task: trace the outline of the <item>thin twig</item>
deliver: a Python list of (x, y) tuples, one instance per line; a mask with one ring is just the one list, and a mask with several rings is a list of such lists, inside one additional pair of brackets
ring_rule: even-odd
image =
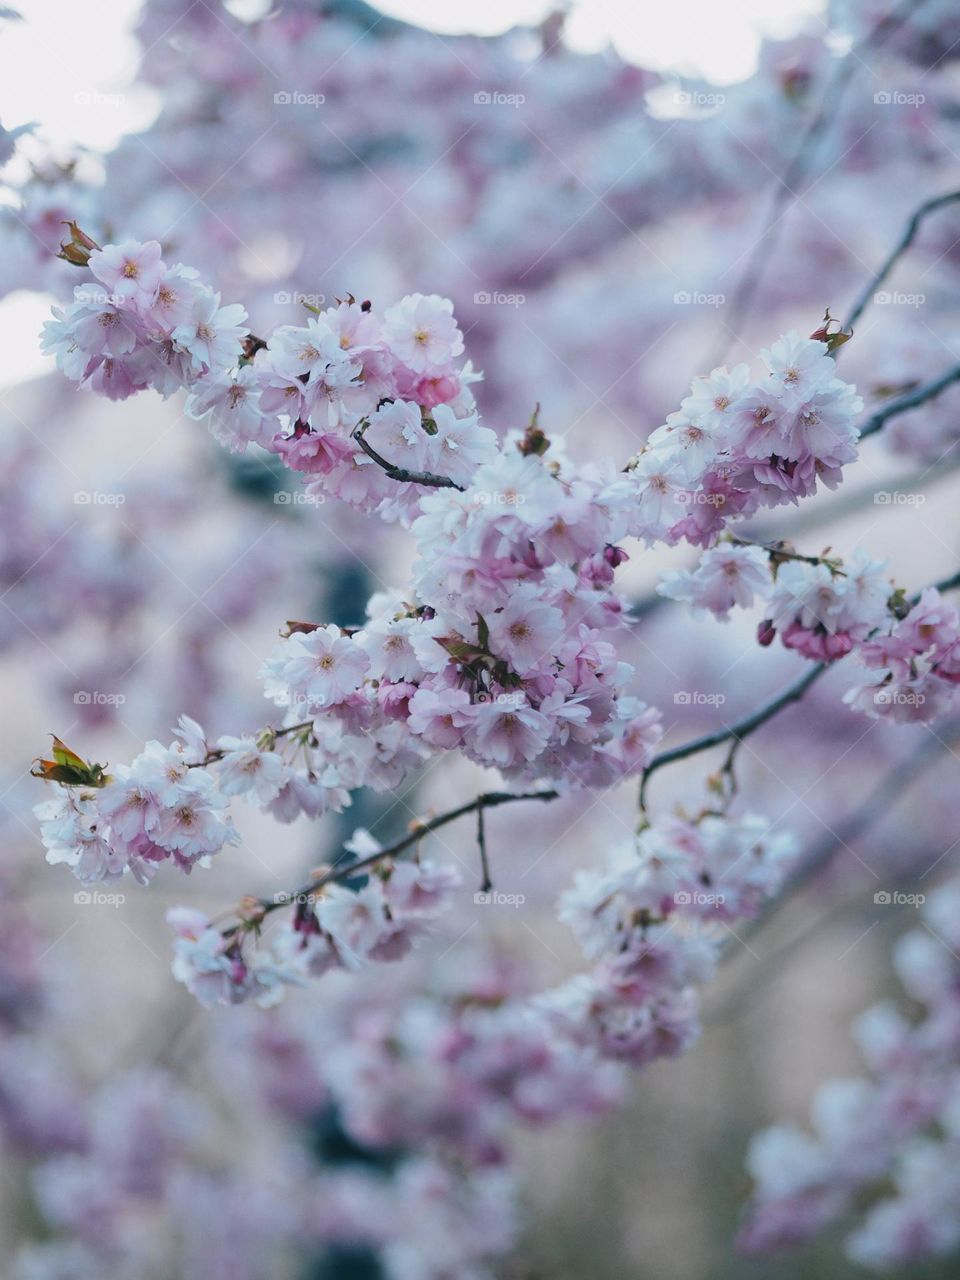
[(481, 892), (489, 893), (493, 887), (490, 872), (486, 844), (484, 814), (486, 809), (482, 802), (477, 805), (477, 840), (479, 849), (482, 875)]
[[(780, 694), (734, 725), (697, 738), (661, 753), (653, 759), (642, 774), (639, 801), (641, 812), (645, 811), (646, 787), (651, 775), (664, 766), (694, 755), (733, 739), (737, 745), (787, 706), (800, 699), (811, 686), (832, 664), (819, 661)], [(942, 592), (960, 587), (960, 570), (952, 575), (931, 585), (933, 589)], [(916, 592), (908, 599), (911, 605), (917, 604), (923, 592)]]
[(894, 267), (899, 259), (911, 246), (921, 225), (927, 216), (945, 206), (960, 201), (960, 190), (954, 190), (929, 199), (917, 208), (911, 216), (900, 239), (891, 251), (881, 267), (861, 292), (842, 328), (848, 332), (858, 320)]
[(666, 765), (689, 757), (733, 739), (741, 740), (751, 734), (789, 704), (800, 699), (814, 682), (826, 671), (828, 664), (821, 662), (816, 664), (780, 694), (734, 725), (697, 738), (666, 751), (655, 757), (643, 772), (640, 787), (640, 809), (645, 810), (646, 790), (650, 777), (658, 770)]
[(716, 364), (724, 358), (741, 320), (748, 310), (776, 245), (787, 208), (798, 195), (795, 189), (806, 178), (810, 160), (823, 133), (835, 117), (847, 88), (865, 53), (879, 48), (926, 0), (904, 0), (903, 4), (883, 18), (859, 45), (852, 47), (837, 65), (823, 93), (819, 107), (804, 131), (773, 193), (763, 227), (749, 255), (746, 267), (734, 292), (725, 322), (728, 337), (720, 345), (717, 356), (710, 364)]
[(860, 430), (860, 441), (880, 431), (890, 418), (915, 408), (934, 398), (949, 386), (960, 380), (960, 364), (957, 364), (935, 379), (889, 402), (874, 412)]
[[(387, 846), (359, 860), (350, 862), (339, 868), (335, 866), (289, 893), (279, 893), (273, 897), (256, 899), (255, 915), (258, 920), (275, 910), (308, 897), (329, 884), (362, 873), (387, 859), (397, 857), (431, 833), (466, 815), (518, 801), (528, 800), (551, 801), (559, 798), (559, 791), (547, 790), (521, 793), (499, 792), (483, 793), (472, 800), (429, 819), (417, 821), (407, 835)], [(226, 935), (232, 935), (242, 926), (238, 925), (224, 931)]]
[[(819, 841), (758, 918), (740, 933), (739, 940), (745, 942), (752, 938), (771, 921), (794, 896), (830, 864), (841, 848), (845, 848), (895, 806), (915, 779), (919, 777), (934, 759), (951, 750), (960, 733), (960, 725), (954, 720), (941, 735), (927, 737), (910, 756), (895, 763), (856, 810), (845, 818), (837, 831), (830, 831)], [(758, 984), (767, 982), (779, 969), (783, 961), (824, 922), (822, 917), (787, 941), (765, 962), (750, 989), (751, 996)], [(720, 1006), (711, 1020), (722, 1020), (737, 1010), (744, 997), (741, 992)], [(735, 944), (726, 943), (725, 956), (735, 953)]]
[(391, 463), (376, 451), (365, 439), (364, 430), (367, 424), (365, 420), (352, 432), (352, 437), (365, 453), (384, 470), (389, 479), (399, 482), (412, 483), (430, 487), (443, 488), (452, 488), (463, 493), (464, 487), (448, 477), (426, 472), (411, 471)]

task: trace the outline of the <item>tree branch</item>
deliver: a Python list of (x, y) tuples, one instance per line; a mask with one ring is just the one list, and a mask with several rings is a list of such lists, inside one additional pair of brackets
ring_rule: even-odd
[(816, 664), (773, 699), (730, 727), (707, 734), (664, 752), (654, 758), (642, 774), (640, 788), (640, 809), (645, 810), (646, 789), (650, 778), (659, 769), (676, 761), (684, 759), (733, 739), (742, 740), (755, 731), (785, 707), (803, 696), (807, 690), (827, 669), (828, 664), (822, 662)]
[(860, 430), (860, 441), (880, 431), (890, 418), (915, 408), (934, 398), (949, 386), (960, 380), (960, 364), (957, 364), (935, 379), (889, 402), (881, 408), (875, 411)]
[(763, 227), (749, 255), (745, 269), (734, 292), (725, 322), (729, 337), (719, 347), (717, 356), (710, 364), (719, 363), (725, 357), (742, 319), (746, 315), (777, 242), (783, 219), (792, 200), (797, 198), (796, 188), (807, 175), (810, 160), (822, 135), (835, 118), (850, 81), (868, 51), (881, 48), (903, 23), (923, 4), (926, 0), (905, 0), (902, 4), (887, 14), (859, 44), (851, 48), (837, 64), (823, 92), (819, 106), (806, 127), (772, 195)]
[(453, 488), (463, 493), (464, 487), (448, 477), (426, 472), (411, 471), (391, 463), (376, 451), (365, 439), (364, 430), (367, 423), (363, 422), (352, 432), (352, 437), (365, 453), (380, 466), (391, 480), (439, 488)]
[(842, 328), (849, 331), (866, 309), (879, 287), (887, 278), (899, 259), (911, 246), (923, 222), (927, 216), (945, 206), (960, 201), (960, 190), (954, 190), (929, 199), (917, 208), (910, 218), (899, 241), (891, 251), (879, 270), (864, 288), (855, 303)]
[[(524, 800), (552, 801), (559, 798), (559, 791), (551, 790), (518, 793), (502, 792), (486, 792), (457, 807), (425, 820), (417, 820), (408, 834), (393, 843), (359, 860), (332, 867), (289, 893), (280, 893), (271, 898), (255, 899), (254, 914), (257, 921), (273, 911), (308, 897), (329, 884), (352, 877), (377, 865), (384, 860), (398, 856), (426, 836), (460, 818), (475, 812), (480, 815), (487, 809)], [(237, 925), (223, 932), (228, 936), (236, 933), (241, 926)], [(478, 815), (478, 824), (483, 820)]]
[[(786, 881), (777, 895), (735, 941), (745, 942), (754, 937), (776, 916), (794, 895), (830, 864), (838, 851), (871, 827), (900, 801), (908, 787), (939, 757), (952, 749), (960, 733), (960, 723), (954, 720), (946, 727), (942, 736), (930, 736), (909, 756), (896, 762), (857, 808), (840, 823), (838, 832), (829, 831), (814, 845), (810, 854)], [(781, 945), (765, 962), (750, 988), (749, 995), (775, 975), (784, 960), (824, 922), (822, 917)], [(740, 992), (716, 1009), (712, 1021), (721, 1021), (737, 1011), (747, 993)], [(727, 946), (726, 955), (732, 954), (735, 949), (732, 941)]]
[[(787, 706), (800, 699), (831, 664), (820, 662), (815, 664), (801, 677), (774, 698), (743, 719), (731, 726), (700, 737), (663, 752), (654, 758), (644, 771), (641, 778), (639, 803), (641, 811), (645, 810), (646, 788), (650, 777), (663, 766), (689, 757), (731, 740), (735, 740), (735, 746)], [(958, 572), (931, 585), (933, 589), (942, 592), (960, 587), (960, 570)], [(916, 605), (923, 592), (918, 592), (908, 599), (911, 605)]]

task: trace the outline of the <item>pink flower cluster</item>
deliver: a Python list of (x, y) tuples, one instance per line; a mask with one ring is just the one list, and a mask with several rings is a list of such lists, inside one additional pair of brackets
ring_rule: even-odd
[[(699, 570), (674, 584), (674, 592), (719, 613), (770, 588), (770, 571), (755, 548), (714, 544), (730, 518), (814, 492), (818, 475), (832, 484), (856, 452), (856, 391), (838, 378), (824, 342), (789, 334), (764, 353), (767, 373), (753, 384), (744, 365), (695, 380), (692, 394), (624, 471), (607, 461), (576, 465), (535, 424), (501, 441), (478, 421), (469, 386), (475, 375), (455, 364), (464, 347), (448, 301), (412, 294), (380, 316), (351, 299), (260, 339), (219, 341), (214, 318), (202, 321), (207, 337), (158, 321), (163, 309), (181, 306), (180, 282), (213, 305), (191, 271), (164, 268), (155, 245), (127, 243), (90, 254), (96, 280), (114, 291), (93, 325), (81, 299), (51, 328), (62, 368), (88, 382), (106, 354), (87, 333), (119, 329), (156, 354), (135, 389), (152, 381), (166, 394), (172, 361), (191, 387), (187, 411), (206, 418), (229, 447), (263, 444), (306, 475), (309, 493), (335, 497), (410, 526), (417, 552), (408, 589), (373, 595), (361, 630), (294, 623), (261, 668), (265, 693), (284, 713), (283, 724), (254, 738), (223, 739), (211, 750), (198, 726), (184, 721), (179, 747), (153, 745), (129, 767), (118, 767), (101, 790), (71, 791), (42, 816), (51, 860), (68, 862), (84, 880), (116, 876), (128, 868), (142, 880), (167, 856), (185, 870), (236, 837), (221, 811), (240, 792), (282, 821), (344, 807), (359, 786), (390, 791), (432, 755), (452, 751), (499, 771), (511, 787), (608, 787), (646, 767), (661, 733), (658, 714), (628, 690), (634, 671), (618, 654), (626, 606), (613, 585), (626, 538), (688, 540), (707, 548)], [(314, 911), (298, 912), (284, 942), (253, 957), (239, 954), (245, 930), (218, 932), (198, 913), (176, 913), (178, 976), (206, 1000), (274, 999), (283, 985), (311, 973), (404, 953), (419, 928), (418, 911), (390, 900), (407, 876), (428, 873), (399, 867), (358, 894), (331, 887)], [(663, 991), (602, 972), (574, 985), (575, 1022), (605, 994), (611, 1045), (623, 1040), (622, 1056), (642, 1061), (660, 1041), (689, 1039), (694, 1019), (688, 988), (704, 949), (693, 946), (660, 966), (673, 975)], [(836, 630), (867, 634), (874, 567), (864, 563), (837, 587)], [(687, 835), (689, 866), (723, 860), (709, 819)], [(806, 609), (780, 581), (774, 589), (776, 613)], [(733, 843), (744, 860), (758, 833), (747, 824)], [(662, 908), (642, 928), (671, 930)], [(750, 910), (727, 886), (734, 915)], [(650, 834), (640, 843), (645, 867)]]
[(129, 871), (141, 884), (149, 883), (160, 862), (171, 859), (180, 870), (189, 873), (198, 860), (214, 855), (228, 843), (237, 844), (240, 838), (222, 811), (229, 805), (228, 794), (218, 788), (215, 779), (202, 765), (207, 753), (200, 728), (186, 716), (181, 718), (180, 738), (168, 747), (152, 740), (130, 765), (118, 765), (103, 787), (61, 786), (54, 799), (36, 806), (48, 863), (66, 864), (81, 883), (113, 882)]
[(674, 570), (661, 574), (658, 589), (659, 593), (671, 599), (689, 604), (696, 610), (713, 614), (717, 618), (725, 622), (734, 607), (748, 608), (757, 596), (765, 599), (772, 585), (772, 580), (768, 554), (762, 547), (723, 541), (703, 552), (694, 570)]
[(54, 319), (44, 324), (43, 350), (56, 356), (58, 367), (70, 378), (112, 399), (122, 400), (151, 386), (165, 397), (193, 385), (202, 377), (236, 365), (242, 353), (246, 313), (240, 304), (221, 306), (220, 295), (199, 280), (197, 271), (179, 264), (168, 268), (162, 261), (160, 243), (129, 241), (91, 251), (88, 264), (95, 280), (76, 287), (72, 304), (64, 309), (54, 308)]
[(676, 1056), (688, 1048), (699, 1032), (696, 987), (712, 977), (725, 931), (717, 924), (756, 916), (762, 903), (775, 894), (798, 851), (792, 836), (774, 832), (762, 818), (748, 815), (736, 820), (709, 813), (698, 820), (672, 819), (646, 828), (633, 842), (614, 851), (605, 870), (580, 872), (560, 903), (560, 915), (572, 928), (594, 968), (545, 996), (543, 1002), (561, 1032), (605, 1057), (640, 1067), (657, 1058)]
[[(252, 999), (266, 1007), (282, 998), (284, 985), (296, 984), (336, 969), (356, 970), (372, 963), (399, 960), (430, 931), (433, 921), (446, 909), (461, 876), (454, 868), (425, 861), (380, 864), (363, 889), (355, 890), (332, 882), (315, 892), (296, 896), (291, 924), (272, 938), (272, 946), (243, 951), (244, 931), (222, 932), (200, 911), (179, 906), (167, 914), (175, 933), (173, 973), (203, 1005), (236, 1004)], [(374, 853), (378, 847), (365, 831), (356, 832), (351, 847)]]
[(854, 1026), (854, 1035), (870, 1069), (870, 1077), (832, 1081), (821, 1088), (812, 1106), (813, 1134), (786, 1125), (769, 1129), (754, 1137), (747, 1163), (756, 1183), (740, 1241), (749, 1252), (767, 1252), (803, 1243), (854, 1212), (863, 1215), (845, 1242), (851, 1260), (878, 1271), (893, 1272), (927, 1258), (950, 1255), (960, 1243), (960, 1083), (956, 1052), (960, 1015), (960, 966), (956, 957), (960, 946), (960, 887), (953, 882), (933, 895), (923, 908), (924, 926), (902, 936), (894, 951), (894, 965), (917, 1014), (910, 1015), (888, 1000), (866, 1012)]
[(722, 367), (694, 380), (692, 393), (650, 437), (648, 447), (631, 466), (638, 487), (639, 509), (633, 531), (647, 542), (687, 540), (708, 548), (732, 517), (752, 515), (760, 506), (778, 506), (814, 494), (819, 480), (832, 489), (840, 483), (842, 467), (856, 458), (858, 431), (854, 420), (863, 403), (853, 387), (840, 379), (823, 341), (803, 338), (793, 330), (762, 352), (767, 374), (757, 382), (751, 381), (748, 366)]
[(863, 552), (857, 551), (841, 566), (822, 563), (813, 565), (792, 560), (777, 569), (775, 584), (768, 598), (768, 619), (760, 627), (760, 642), (769, 645), (778, 631), (784, 645), (815, 661), (833, 661), (846, 655), (890, 617), (888, 605), (893, 589), (882, 563), (873, 561)]
[(953, 703), (960, 680), (960, 614), (933, 588), (927, 588), (905, 617), (859, 646), (858, 654), (863, 663), (876, 674), (874, 678), (848, 691), (844, 701), (873, 717), (895, 722), (931, 722)]

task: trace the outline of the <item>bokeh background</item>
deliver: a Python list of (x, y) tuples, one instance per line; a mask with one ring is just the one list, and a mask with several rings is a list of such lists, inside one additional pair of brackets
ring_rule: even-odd
[[(468, 893), (447, 933), (393, 974), (325, 981), (273, 1011), (201, 1011), (171, 979), (165, 907), (186, 899), (205, 909), (296, 883), (358, 824), (388, 840), (413, 818), (491, 781), (470, 765), (446, 763), (384, 800), (358, 799), (349, 814), (281, 829), (249, 815), (241, 846), (185, 885), (170, 874), (118, 904), (77, 900), (67, 870), (45, 866), (30, 809), (42, 792), (28, 769), (52, 730), (95, 760), (124, 760), (187, 712), (216, 735), (265, 722), (256, 668), (287, 617), (358, 623), (371, 590), (402, 582), (410, 551), (404, 535), (334, 508), (299, 504), (268, 455), (229, 459), (173, 401), (96, 402), (53, 374), (39, 353), (38, 326), (74, 281), (54, 255), (68, 217), (96, 236), (159, 238), (168, 258), (198, 265), (265, 330), (303, 315), (302, 302), (434, 291), (454, 298), (488, 425), (515, 429), (541, 404), (541, 425), (576, 457), (629, 456), (714, 362), (747, 360), (789, 327), (812, 332), (828, 306), (841, 317), (922, 200), (958, 185), (960, 22), (952, 4), (683, 2), (651, 7), (610, 0), (441, 3), (437, 0), (245, 2), (23, 0), (0, 24), (2, 155), (0, 226), (0, 676), (4, 705), (0, 959), (0, 1118), (5, 1136), (0, 1211), (6, 1268), (26, 1280), (89, 1276), (89, 1235), (110, 1241), (102, 1277), (514, 1277), (669, 1280), (860, 1275), (832, 1241), (768, 1263), (733, 1253), (749, 1134), (776, 1119), (802, 1119), (818, 1082), (859, 1070), (847, 1024), (873, 998), (895, 992), (888, 946), (914, 919), (911, 907), (877, 906), (876, 891), (934, 885), (953, 869), (959, 804), (951, 727), (892, 729), (844, 709), (842, 669), (744, 746), (739, 781), (751, 804), (829, 855), (821, 875), (759, 931), (735, 940), (722, 975), (705, 998), (703, 1040), (686, 1058), (647, 1069), (615, 1111), (509, 1134), (519, 1223), (513, 1244), (499, 1200), (470, 1220), (471, 1238), (489, 1233), (490, 1270), (473, 1269), (436, 1249), (440, 1219), (395, 1213), (391, 1231), (407, 1245), (402, 1270), (361, 1227), (397, 1173), (398, 1155), (356, 1139), (329, 1072), (364, 1015), (389, 1022), (414, 1002), (448, 1008), (467, 989), (536, 990), (574, 971), (577, 950), (552, 909), (562, 887), (632, 826), (633, 791), (488, 818), (497, 889), (524, 897), (520, 907), (477, 907)], [(755, 536), (793, 538), (806, 550), (868, 548), (910, 592), (956, 569), (958, 392), (868, 442), (839, 492), (765, 517)], [(757, 616), (720, 626), (655, 597), (656, 573), (692, 558), (637, 552), (624, 575), (636, 605), (627, 651), (673, 742), (732, 721), (784, 686), (801, 667), (794, 655), (753, 645)], [(843, 371), (873, 403), (956, 362), (960, 216), (950, 208), (930, 220), (843, 353)], [(136, 1154), (175, 1147), (132, 1196), (120, 1197), (98, 1176), (126, 1143)], [(316, 1237), (304, 1244), (281, 1211), (292, 1182), (317, 1186)], [(654, 778), (654, 803), (668, 809), (713, 766), (700, 758)], [(405, 1159), (417, 1155), (416, 1071), (394, 1105), (411, 1113)], [(454, 828), (436, 847), (472, 866), (471, 833)], [(434, 1159), (437, 1134), (423, 1124), (423, 1153)]]

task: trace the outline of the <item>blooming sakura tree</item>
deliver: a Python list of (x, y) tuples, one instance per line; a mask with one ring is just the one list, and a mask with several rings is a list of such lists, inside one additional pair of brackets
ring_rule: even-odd
[[(183, 886), (169, 912), (173, 974), (212, 1020), (225, 1005), (239, 1086), (205, 1096), (176, 1079), (175, 1062), (130, 1073), (68, 1123), (83, 1084), (37, 1046), (50, 1003), (39, 960), (11, 944), (0, 1061), (0, 1114), (17, 1148), (37, 1161), (37, 1204), (60, 1238), (22, 1251), (18, 1275), (43, 1280), (162, 1267), (139, 1222), (151, 1208), (176, 1221), (178, 1275), (261, 1276), (306, 1255), (343, 1269), (370, 1257), (390, 1279), (488, 1276), (517, 1243), (511, 1131), (623, 1106), (628, 1070), (693, 1051), (701, 1029), (701, 996), (736, 941), (790, 901), (868, 819), (834, 795), (821, 800), (833, 840), (817, 843), (774, 816), (766, 788), (740, 786), (743, 744), (789, 707), (816, 705), (855, 734), (922, 726), (949, 746), (960, 665), (959, 573), (897, 581), (868, 538), (837, 547), (787, 537), (780, 522), (831, 513), (865, 440), (878, 435), (929, 467), (957, 440), (950, 393), (960, 376), (900, 312), (887, 364), (851, 378), (891, 273), (960, 199), (942, 152), (864, 144), (855, 109), (831, 143), (858, 173), (845, 213), (856, 222), (893, 171), (918, 181), (903, 233), (862, 262), (846, 244), (825, 278), (823, 239), (770, 281), (777, 204), (732, 302), (731, 325), (767, 330), (748, 360), (703, 365), (657, 426), (655, 379), (636, 397), (648, 426), (568, 442), (562, 404), (515, 414), (534, 368), (488, 317), (475, 334), (487, 380), (473, 364), (470, 266), (441, 295), (429, 224), (407, 228), (425, 292), (406, 292), (361, 264), (372, 298), (312, 294), (316, 245), (270, 281), (304, 304), (278, 319), (261, 283), (218, 242), (216, 206), (181, 227), (136, 183), (119, 199), (78, 182), (52, 186), (40, 167), (25, 185), (17, 227), (61, 246), (36, 268), (61, 295), (41, 339), (61, 374), (60, 405), (92, 392), (135, 421), (143, 406), (167, 400), (231, 460), (270, 464), (307, 510), (335, 514), (339, 559), (358, 561), (375, 581), (361, 623), (275, 616), (279, 639), (259, 656), (264, 713), (221, 724), (230, 679), (186, 684), (176, 727), (103, 764), (71, 728), (33, 768), (48, 789), (35, 810), (48, 863), (68, 868), (84, 893), (141, 895), (147, 911), (173, 881)], [(878, 1270), (954, 1251), (960, 1238), (960, 1193), (956, 1184), (955, 886), (946, 883), (896, 951), (897, 972), (919, 1012), (884, 1005), (857, 1024), (871, 1079), (827, 1086), (814, 1105), (815, 1138), (782, 1125), (757, 1136), (747, 1159), (755, 1182), (741, 1238), (756, 1253), (806, 1241), (875, 1199), (847, 1242), (852, 1259)], [(560, 300), (567, 384), (606, 361), (623, 376), (624, 311), (611, 291), (617, 264), (592, 206), (562, 250), (533, 215), (562, 181), (550, 131), (594, 101), (597, 115), (576, 125), (602, 157), (655, 78), (619, 66), (609, 99), (597, 89), (611, 69), (591, 59), (581, 82), (563, 77), (577, 56), (562, 50), (535, 72), (562, 115), (536, 135), (541, 180), (507, 186), (435, 121), (470, 216), (444, 230), (467, 263), (489, 262), (502, 218), (523, 230), (488, 281), (507, 290), (529, 280), (536, 340), (548, 335)], [(618, 804), (629, 791), (632, 822), (580, 849), (579, 870), (548, 890), (581, 958), (562, 980), (533, 984), (500, 955), (459, 952), (458, 907), (498, 897), (502, 841), (529, 842), (545, 868), (555, 850), (536, 817), (567, 806)], [(679, 737), (645, 656), (687, 645), (696, 615), (734, 624), (750, 608), (762, 618), (747, 654), (758, 667), (783, 647), (805, 666), (778, 694), (701, 736)], [(379, 839), (361, 822), (311, 872), (210, 909), (203, 890), (256, 824), (279, 849), (292, 825), (365, 810), (366, 796), (403, 797), (435, 769), (451, 782), (448, 805), (411, 809), (411, 821)], [(932, 131), (947, 114), (951, 13), (922, 22), (864, 8), (848, 19), (856, 58), (883, 49), (903, 67), (943, 61), (924, 118)], [(342, 21), (295, 5), (249, 33), (300, 75), (324, 29), (342, 70), (342, 124), (357, 103)], [(319, 528), (305, 521), (249, 571), (245, 618), (299, 585)], [(831, 80), (822, 42), (801, 43), (795, 84), (769, 50), (737, 107), (764, 141), (756, 161), (775, 158), (781, 140), (754, 118), (752, 95), (776, 82), (788, 116), (808, 74)], [(619, 182), (616, 205), (624, 240), (662, 217), (694, 159), (679, 145), (651, 182)], [(302, 239), (304, 208), (276, 182), (262, 203), (245, 166), (268, 162), (256, 143), (231, 181), (245, 241), (290, 217), (289, 241)], [(287, 1144), (261, 1179), (246, 1155), (246, 1105), (279, 1130), (323, 1132), (351, 1158), (316, 1166)], [(161, 154), (198, 167), (203, 102), (172, 96), (152, 134)], [(310, 217), (339, 244), (371, 183), (364, 158)], [(700, 185), (722, 254), (743, 192), (715, 154)], [(844, 83), (839, 75), (799, 141), (785, 186), (801, 188)], [(190, 42), (211, 33), (209, 7), (148, 4), (146, 31), (182, 15)], [(640, 609), (624, 584), (627, 567), (682, 553)], [(445, 53), (399, 34), (457, 102), (464, 78)], [(203, 1148), (228, 1108), (237, 1113), (229, 1161), (212, 1171)], [(467, 55), (499, 84), (511, 60), (503, 45), (466, 42)], [(280, 178), (317, 136), (301, 118), (277, 152)], [(666, 804), (653, 780), (679, 761), (694, 761), (677, 805)], [(711, 117), (676, 125), (706, 155), (720, 130)], [(386, 46), (363, 46), (367, 69), (405, 79)], [(575, 271), (588, 274), (591, 305), (570, 323)], [(155, 76), (181, 82), (183, 68), (157, 40)], [(210, 67), (216, 84), (244, 80), (226, 53)], [(823, 313), (836, 288), (854, 299), (842, 323)], [(525, 126), (505, 119), (493, 132), (506, 154)], [(29, 1101), (38, 1088), (56, 1100), (54, 1124)], [(612, 414), (634, 413), (630, 389), (620, 389)], [(629, 337), (633, 363), (662, 364)], [(369, 549), (400, 544), (410, 555), (375, 558)], [(933, 246), (949, 271), (955, 250), (944, 238)], [(642, 127), (664, 134), (675, 125), (651, 116)], [(131, 149), (108, 161), (122, 175)], [(663, 327), (652, 303), (643, 326)]]

